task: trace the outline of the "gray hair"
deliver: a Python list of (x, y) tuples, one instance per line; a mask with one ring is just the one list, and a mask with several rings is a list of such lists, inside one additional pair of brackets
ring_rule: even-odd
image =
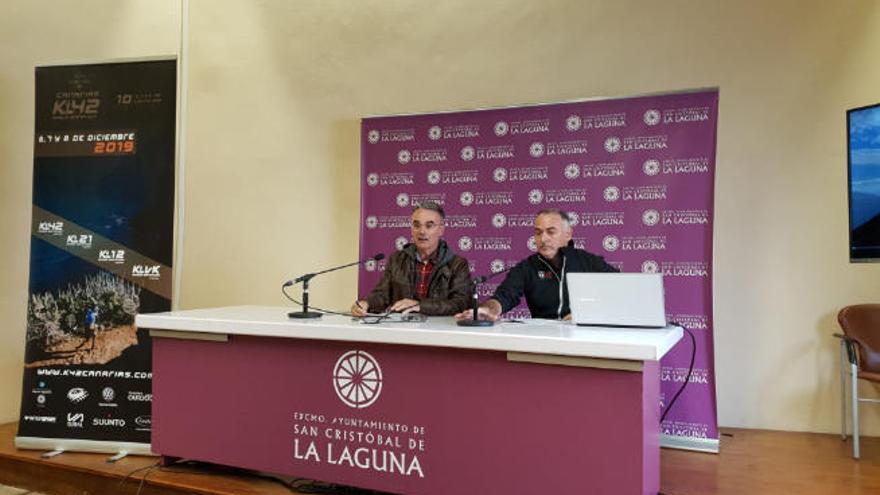
[(571, 229), (571, 219), (566, 211), (556, 208), (546, 208), (541, 210), (537, 213), (536, 217), (543, 215), (558, 215), (561, 219), (563, 223), (566, 228)]
[(417, 204), (413, 210), (413, 214), (417, 209), (422, 209), (426, 210), (433, 211), (439, 214), (441, 218), (445, 220), (445, 214), (444, 210), (438, 203), (431, 201), (426, 201), (421, 203)]

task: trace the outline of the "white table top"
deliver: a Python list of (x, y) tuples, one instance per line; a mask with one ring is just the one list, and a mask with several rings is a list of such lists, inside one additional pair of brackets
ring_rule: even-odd
[(458, 327), (452, 317), (430, 317), (427, 322), (384, 322), (372, 325), (361, 324), (343, 316), (328, 315), (312, 320), (297, 320), (288, 318), (289, 308), (258, 306), (231, 306), (223, 307), (136, 315), (136, 325), (142, 328), (207, 333), (410, 345), (489, 350), (642, 361), (659, 359), (681, 339), (683, 332), (680, 327), (672, 326), (660, 329), (589, 327), (551, 320), (527, 320), (523, 323), (503, 322), (491, 327)]

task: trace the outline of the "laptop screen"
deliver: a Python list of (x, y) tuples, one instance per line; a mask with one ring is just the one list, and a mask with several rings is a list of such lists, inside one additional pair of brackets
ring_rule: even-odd
[(572, 319), (580, 325), (653, 327), (660, 328), (666, 326), (663, 280), (662, 274), (626, 273), (571, 273), (566, 275)]

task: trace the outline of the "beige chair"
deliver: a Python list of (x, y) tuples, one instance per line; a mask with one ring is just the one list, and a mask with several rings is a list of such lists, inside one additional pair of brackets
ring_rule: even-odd
[(880, 383), (880, 304), (863, 304), (844, 307), (838, 314), (838, 321), (845, 334), (835, 334), (841, 341), (841, 364), (840, 368), (841, 384), (841, 401), (842, 439), (846, 441), (846, 383), (847, 367), (849, 368), (851, 397), (853, 448), (853, 456), (856, 460), (860, 457), (859, 446), (859, 402), (880, 403), (879, 399), (863, 398), (858, 396), (858, 379)]

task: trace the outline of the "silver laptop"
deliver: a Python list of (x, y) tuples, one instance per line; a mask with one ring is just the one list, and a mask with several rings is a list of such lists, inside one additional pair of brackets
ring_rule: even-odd
[(626, 273), (572, 273), (566, 274), (570, 305), (573, 321), (580, 325), (663, 328), (667, 325), (665, 311), (664, 294), (662, 274)]

